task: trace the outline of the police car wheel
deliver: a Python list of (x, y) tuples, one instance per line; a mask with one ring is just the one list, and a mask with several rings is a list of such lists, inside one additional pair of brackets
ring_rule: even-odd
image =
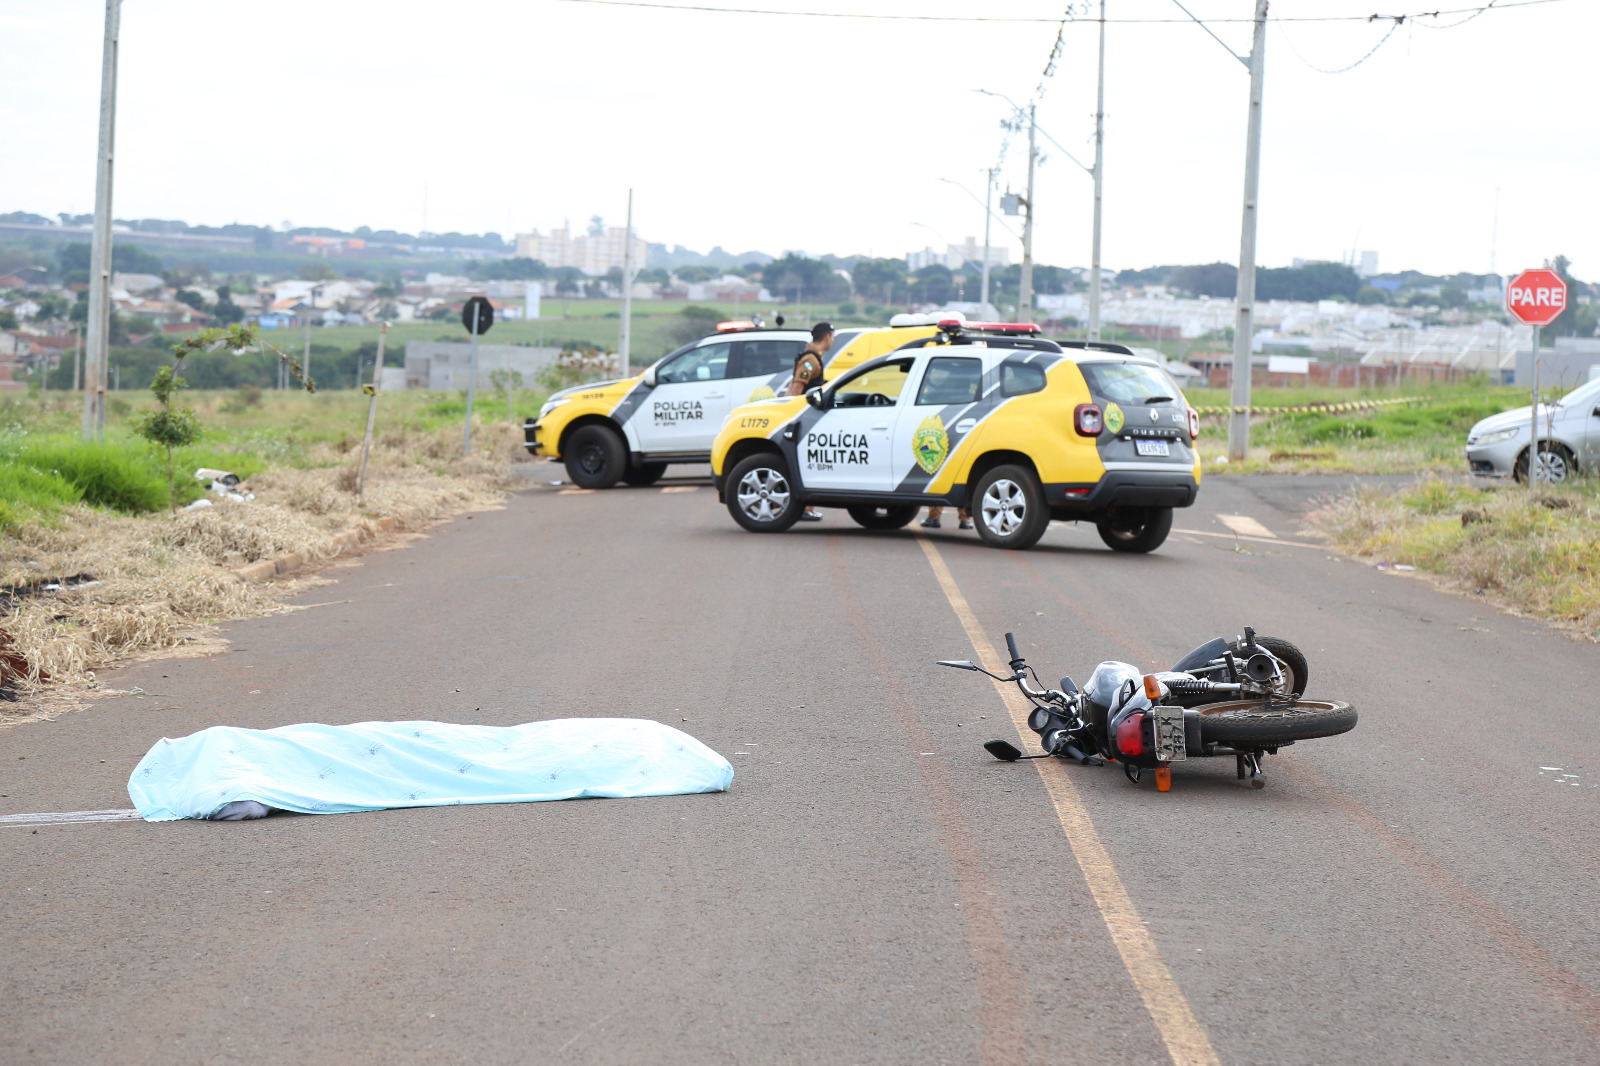
[(752, 532), (781, 532), (795, 525), (804, 507), (793, 490), (786, 461), (775, 453), (762, 453), (747, 458), (736, 464), (727, 475), (727, 507), (734, 520), (745, 529)]
[(1114, 509), (1108, 519), (1097, 524), (1098, 531), (1104, 543), (1115, 551), (1135, 553), (1149, 553), (1165, 541), (1172, 527), (1173, 513), (1170, 507), (1131, 507)]
[(1041, 538), (1049, 524), (1050, 517), (1042, 489), (1032, 472), (1020, 466), (1004, 465), (986, 472), (975, 485), (972, 512), (975, 525), (981, 539), (991, 546), (1012, 549), (1027, 549)]
[(864, 528), (878, 530), (891, 530), (903, 528), (915, 518), (920, 508), (914, 505), (898, 506), (858, 505), (847, 507), (847, 512), (856, 523)]
[(602, 425), (585, 425), (574, 431), (563, 449), (566, 469), (573, 483), (582, 488), (609, 488), (616, 484), (625, 471), (627, 458), (623, 441), (614, 430)]

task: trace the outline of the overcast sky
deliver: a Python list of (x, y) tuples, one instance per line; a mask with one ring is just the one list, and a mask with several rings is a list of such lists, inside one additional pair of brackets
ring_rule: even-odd
[[(122, 217), (418, 230), (481, 233), (583, 225), (592, 214), (620, 225), (631, 185), (641, 237), (692, 248), (902, 256), (907, 250), (982, 235), (983, 209), (945, 177), (982, 194), (982, 170), (1000, 157), (1005, 103), (972, 91), (986, 88), (1025, 103), (1039, 85), (1057, 24), (881, 21), (652, 10), (546, 0), (387, 1), (281, 0), (269, 6), (202, 0), (126, 0), (123, 10), (115, 215)], [(1317, 73), (1357, 62), (1390, 28), (1362, 22), (1276, 22), (1268, 31), (1259, 259), (1266, 266), (1377, 249), (1383, 268), (1434, 272), (1516, 270), (1564, 252), (1581, 278), (1600, 278), (1600, 156), (1593, 116), (1600, 1), (1560, 0), (1489, 12), (1452, 30), (1429, 28), (1463, 16), (1411, 20), (1349, 73)], [(1198, 26), (1176, 22), (1108, 26), (1104, 262), (1112, 268), (1237, 259), (1248, 73)], [(103, 1), (6, 0), (0, 8), (0, 210), (92, 211)], [(1042, 140), (1036, 248), (1040, 262), (1087, 265), (1092, 202), (1089, 176)], [(1063, 53), (1038, 105), (1039, 124), (1084, 162), (1092, 160), (1096, 26), (1084, 21), (1066, 26)], [(699, 0), (784, 9), (1057, 19), (1065, 0)], [(1251, 0), (1186, 0), (1216, 31), (1238, 52), (1248, 51)], [(1275, 18), (1371, 13), (1373, 0), (1276, 0)], [(1173, 0), (1109, 0), (1108, 19), (1183, 19)], [(1012, 136), (999, 182), (1025, 185), (1025, 139)], [(1426, 5), (1382, 0), (1397, 13)]]

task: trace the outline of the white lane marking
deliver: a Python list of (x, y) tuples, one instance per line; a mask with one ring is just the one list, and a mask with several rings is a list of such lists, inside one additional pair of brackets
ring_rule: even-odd
[(1267, 538), (1276, 539), (1274, 534), (1255, 518), (1249, 516), (1220, 514), (1216, 517), (1226, 526), (1235, 533)]
[(1240, 534), (1197, 530), (1174, 527), (1172, 532), (1193, 535), (1221, 538), (1229, 540), (1239, 540), (1276, 545), (1297, 547), (1325, 551), (1330, 550), (1328, 546), (1323, 544), (1285, 540), (1274, 537), (1259, 537)]
[(699, 486), (694, 486), (668, 486), (661, 489), (662, 494), (694, 492), (698, 491)]
[(138, 810), (124, 809), (86, 811), (29, 813), (0, 816), (0, 827), (10, 827), (97, 822), (144, 821)]
[(558, 490), (558, 495), (566, 495), (591, 494), (598, 490), (579, 488), (564, 488)]

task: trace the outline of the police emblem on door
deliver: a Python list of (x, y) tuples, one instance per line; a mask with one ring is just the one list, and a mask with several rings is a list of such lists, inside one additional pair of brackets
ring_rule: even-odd
[(913, 437), (913, 450), (919, 466), (930, 475), (936, 472), (948, 455), (949, 445), (947, 433), (940, 417), (934, 414), (925, 419), (916, 430)]
[(774, 398), (775, 394), (772, 388), (765, 385), (757, 387), (752, 393), (746, 402), (754, 402), (758, 400)]

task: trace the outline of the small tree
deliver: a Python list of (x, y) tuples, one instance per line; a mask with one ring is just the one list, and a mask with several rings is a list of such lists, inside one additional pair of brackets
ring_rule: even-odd
[(175, 475), (173, 465), (173, 450), (195, 443), (203, 436), (203, 427), (193, 408), (172, 402), (176, 393), (188, 386), (178, 373), (185, 358), (196, 351), (226, 348), (237, 354), (249, 348), (255, 338), (255, 331), (250, 327), (236, 324), (226, 329), (209, 329), (194, 334), (172, 347), (174, 358), (172, 365), (159, 368), (149, 388), (160, 403), (160, 408), (146, 411), (132, 421), (135, 433), (165, 450), (169, 487), (169, 503), (174, 514), (176, 510)]

